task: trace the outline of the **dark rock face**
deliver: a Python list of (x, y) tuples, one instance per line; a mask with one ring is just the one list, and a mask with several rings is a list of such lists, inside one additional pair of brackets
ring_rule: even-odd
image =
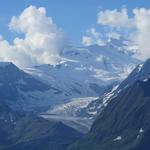
[(117, 97), (113, 99), (103, 111), (97, 119), (93, 125), (91, 130), (89, 134), (83, 138), (80, 142), (75, 143), (70, 149), (73, 150), (91, 150), (89, 149), (96, 150), (143, 150), (147, 149), (150, 145), (150, 116), (150, 83), (150, 79), (147, 79), (147, 81), (137, 81), (120, 93)]

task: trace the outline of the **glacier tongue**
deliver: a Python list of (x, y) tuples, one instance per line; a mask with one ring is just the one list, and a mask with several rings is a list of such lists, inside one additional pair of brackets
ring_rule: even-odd
[(83, 98), (77, 98), (71, 99), (71, 102), (68, 102), (68, 103), (56, 106), (48, 111), (47, 113), (49, 114), (53, 114), (63, 116), (67, 116), (78, 117), (78, 114), (80, 110), (80, 109), (87, 108), (88, 105), (93, 101), (99, 98), (97, 97), (83, 97), (85, 98), (81, 97)]

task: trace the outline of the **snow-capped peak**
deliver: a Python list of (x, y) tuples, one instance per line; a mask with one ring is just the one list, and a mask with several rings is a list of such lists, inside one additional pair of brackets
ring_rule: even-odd
[[(50, 95), (53, 100), (53, 104), (54, 108), (53, 111), (61, 112), (63, 111), (68, 113), (72, 112), (77, 109), (82, 109), (81, 107), (85, 104), (89, 104), (88, 98), (83, 100), (85, 102), (78, 101), (74, 102), (73, 99), (79, 99), (89, 97), (96, 97), (101, 96), (108, 91), (115, 85), (119, 83), (128, 76), (128, 75), (135, 67), (140, 61), (134, 58), (130, 54), (122, 51), (126, 51), (125, 46), (127, 45), (121, 41), (113, 40), (106, 45), (105, 46), (93, 45), (85, 47), (78, 47), (80, 48), (71, 47), (68, 49), (64, 49), (61, 52), (61, 56), (65, 61), (60, 64), (55, 66), (51, 65), (42, 65), (34, 67), (26, 68), (25, 71), (44, 82), (49, 84), (53, 88), (58, 90)], [(106, 102), (107, 104), (107, 99), (113, 95), (113, 92), (110, 92), (109, 95), (104, 96), (107, 97)], [(86, 113), (97, 113), (95, 110)]]

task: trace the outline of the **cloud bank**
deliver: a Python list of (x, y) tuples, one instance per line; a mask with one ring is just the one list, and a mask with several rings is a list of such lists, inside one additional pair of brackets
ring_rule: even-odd
[(128, 13), (126, 8), (122, 8), (122, 10), (120, 11), (116, 10), (118, 9), (110, 10), (100, 11), (98, 14), (98, 16), (97, 23), (103, 25), (108, 25), (112, 27), (116, 27), (119, 28), (123, 27), (127, 28), (128, 27), (130, 28), (132, 25), (132, 19), (129, 18)]
[(16, 37), (13, 41), (13, 44), (11, 44), (7, 41), (2, 38), (0, 38), (0, 60), (6, 61), (10, 61), (21, 67), (23, 67), (40, 64), (55, 64), (60, 63), (61, 59), (59, 55), (60, 51), (66, 46), (69, 44), (68, 40), (64, 32), (54, 23), (52, 18), (46, 16), (46, 9), (42, 7), (38, 8), (35, 7), (35, 6), (31, 6), (27, 8), (18, 16), (13, 16), (9, 25), (9, 27), (11, 31), (23, 34), (24, 38), (20, 38)]
[[(149, 43), (150, 35), (150, 9), (140, 8), (136, 8), (132, 10), (132, 15), (129, 15), (127, 8), (122, 8), (121, 10), (117, 10), (117, 9), (112, 10), (106, 9), (108, 10), (100, 10), (102, 11), (98, 12), (97, 23), (98, 24), (102, 27), (108, 27), (106, 28), (110, 31), (108, 33), (104, 33), (106, 37), (110, 38), (114, 38), (119, 39), (121, 35), (122, 36), (128, 40), (129, 40), (131, 45), (136, 45), (137, 48), (138, 46), (138, 50), (136, 56), (136, 57), (142, 60), (144, 60), (150, 57), (150, 41)], [(93, 45), (93, 41), (98, 41), (99, 37), (95, 40), (92, 35), (89, 35), (88, 38), (84, 39), (83, 37), (82, 42), (85, 46), (86, 44), (87, 43), (92, 43)], [(83, 42), (86, 41), (88, 42)]]
[[(70, 45), (70, 42), (61, 28), (56, 25), (51, 17), (46, 16), (46, 9), (43, 7), (38, 8), (34, 6), (30, 6), (23, 11), (19, 16), (13, 16), (9, 24), (9, 28), (12, 32), (16, 32), (21, 35), (22, 38), (18, 37), (14, 39), (12, 45), (0, 35), (0, 61), (10, 61), (21, 67), (43, 64), (52, 64), (54, 65), (60, 63), (62, 59), (59, 54), (66, 46)], [(138, 49), (136, 57), (142, 60), (144, 60), (150, 57), (150, 41), (149, 43), (150, 35), (150, 9), (140, 8), (136, 8), (132, 10), (132, 15), (129, 15), (127, 8), (123, 8), (120, 10), (115, 9), (113, 10), (102, 10), (98, 12), (97, 19), (97, 24), (104, 29), (106, 26), (108, 30), (104, 33), (100, 33), (93, 27), (87, 30), (85, 34), (82, 38), (82, 45), (88, 46), (94, 44), (102, 45), (106, 44), (104, 39), (107, 37), (108, 39), (113, 38), (119, 39), (121, 36), (125, 36), (126, 39), (130, 41), (130, 45), (136, 45)]]

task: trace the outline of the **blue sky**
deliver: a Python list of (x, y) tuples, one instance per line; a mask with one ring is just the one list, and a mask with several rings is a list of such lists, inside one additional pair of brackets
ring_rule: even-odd
[(142, 7), (149, 8), (150, 6), (150, 2), (147, 0), (98, 0), (1, 0), (0, 3), (0, 34), (2, 34), (4, 38), (10, 41), (16, 36), (16, 33), (8, 31), (8, 25), (12, 16), (16, 16), (20, 14), (25, 8), (31, 5), (34, 5), (38, 7), (41, 6), (45, 7), (47, 10), (47, 15), (52, 17), (54, 21), (58, 26), (62, 27), (64, 31), (65, 31), (75, 44), (80, 45), (82, 37), (86, 30), (87, 29), (91, 27), (96, 27), (100, 32), (101, 28), (96, 24), (97, 18), (97, 14), (100, 9), (104, 10), (107, 9), (112, 9), (116, 8), (121, 9), (122, 6), (126, 6), (130, 14), (132, 9), (138, 7)]

